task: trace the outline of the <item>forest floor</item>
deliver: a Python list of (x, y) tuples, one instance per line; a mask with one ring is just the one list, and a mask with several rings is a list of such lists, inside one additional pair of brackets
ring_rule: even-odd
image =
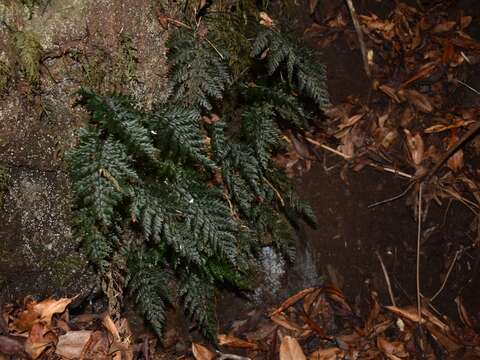
[[(443, 1), (443, 6), (420, 9), (417, 1), (407, 1), (412, 8), (400, 7), (393, 1), (362, 1), (355, 2), (364, 27), (367, 46), (375, 50), (371, 78), (365, 74), (364, 65), (348, 9), (342, 1), (307, 1), (302, 17), (305, 40), (322, 52), (320, 60), (327, 65), (329, 89), (333, 106), (322, 128), (306, 137), (317, 147), (313, 149), (293, 142), (288, 156), (279, 160), (294, 177), (299, 193), (312, 204), (319, 220), (318, 228), (302, 228), (299, 235), (299, 264), (283, 270), (279, 285), (258, 303), (227, 294), (218, 305), (220, 331), (218, 352), (195, 332), (191, 333), (181, 314), (171, 314), (162, 344), (158, 343), (133, 312), (126, 311), (133, 334), (124, 322), (115, 324), (108, 316), (79, 314), (71, 317), (64, 311), (71, 301), (30, 303), (25, 310), (7, 306), (8, 320), (20, 328), (33, 316), (44, 316), (72, 337), (43, 356), (50, 359), (72, 356), (69, 352), (86, 358), (85, 343), (95, 333), (87, 354), (105, 354), (104, 358), (189, 359), (277, 359), (280, 353), (281, 359), (335, 359), (480, 358), (480, 259), (478, 223), (476, 186), (479, 142), (463, 149), (462, 159), (451, 157), (448, 166), (454, 179), (444, 178), (449, 194), (460, 194), (458, 183), (463, 181), (462, 196), (434, 196), (433, 190), (426, 190), (420, 231), (418, 238), (418, 183), (410, 186), (412, 178), (437, 160), (440, 153), (457, 141), (463, 128), (471, 124), (480, 106), (480, 55), (480, 8), (475, 0)], [(397, 46), (388, 36), (394, 27), (403, 27), (417, 43), (396, 65), (388, 64), (391, 48)], [(13, 337), (10, 342), (0, 338), (0, 350), (14, 354), (26, 345)], [(420, 17), (438, 22), (422, 33), (422, 39), (414, 39)], [(39, 355), (49, 344), (41, 333), (37, 338), (28, 339)], [(468, 33), (474, 40), (462, 42), (456, 30)], [(359, 143), (358, 137), (372, 140), (372, 146)], [(412, 177), (401, 176), (384, 169), (396, 169)], [(419, 279), (422, 302), (418, 304), (417, 275)], [(417, 71), (410, 71), (413, 59), (418, 59)], [(403, 138), (390, 148), (389, 135), (394, 139)], [(356, 149), (368, 147), (370, 152), (356, 154)], [(451, 82), (454, 77), (471, 88)], [(432, 45), (437, 39), (442, 38), (438, 49)], [(384, 152), (380, 152), (375, 142), (382, 144)], [(331, 151), (318, 144), (329, 144)], [(460, 57), (468, 63), (457, 64)], [(111, 337), (115, 346), (106, 344)], [(424, 130), (437, 126), (431, 133)], [(426, 150), (435, 145), (439, 150)], [(51, 318), (55, 312), (63, 316)]]

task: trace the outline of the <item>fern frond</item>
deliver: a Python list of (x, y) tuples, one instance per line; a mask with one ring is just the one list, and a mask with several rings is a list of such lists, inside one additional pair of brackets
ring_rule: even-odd
[(269, 75), (273, 75), (282, 65), (286, 72), (289, 82), (297, 88), (300, 92), (304, 93), (311, 98), (321, 107), (326, 107), (330, 105), (326, 82), (326, 67), (318, 62), (313, 51), (303, 46), (284, 35), (274, 28), (264, 28), (258, 35), (252, 47), (251, 55), (256, 58), (268, 49), (268, 54), (266, 58), (266, 64)]
[(159, 107), (153, 113), (150, 121), (152, 129), (155, 134), (156, 143), (158, 147), (163, 153), (165, 157), (177, 160), (181, 160), (187, 158), (200, 163), (210, 168), (214, 167), (214, 163), (209, 158), (206, 154), (207, 146), (206, 139), (206, 135), (200, 126), (200, 113), (194, 109), (187, 110), (180, 107), (174, 107)]
[(183, 298), (184, 302), (184, 305), (188, 315), (194, 319), (205, 336), (212, 340), (214, 340), (216, 336), (216, 329), (217, 327), (214, 309), (215, 299), (215, 288), (211, 279), (209, 279), (205, 276), (200, 277), (198, 274), (185, 274), (182, 279), (179, 289), (179, 296)]
[(257, 159), (258, 159), (263, 169), (266, 169), (271, 158), (272, 151), (280, 142), (280, 132), (273, 119), (274, 113), (273, 108), (270, 104), (264, 103), (258, 105), (249, 107), (243, 114), (243, 119), (242, 123), (244, 135), (248, 142), (252, 143), (255, 149)]
[(159, 337), (161, 337), (164, 324), (167, 306), (172, 303), (172, 296), (170, 292), (168, 283), (171, 278), (171, 274), (165, 270), (159, 260), (154, 258), (151, 254), (146, 256), (142, 252), (138, 252), (129, 261), (129, 268), (131, 276), (127, 280), (127, 285), (139, 309), (145, 317)]
[(126, 147), (109, 137), (105, 141), (101, 140), (99, 131), (91, 127), (80, 130), (80, 144), (68, 154), (72, 176), (74, 179), (73, 190), (80, 208), (89, 208), (101, 225), (109, 227), (112, 223), (116, 207), (128, 196), (130, 182), (138, 180), (137, 174), (131, 166)]
[(84, 88), (78, 92), (81, 97), (80, 102), (91, 114), (91, 118), (92, 122), (100, 124), (119, 140), (120, 140), (129, 148), (130, 152), (139, 155), (145, 156), (155, 161), (159, 152), (154, 146), (149, 131), (142, 123), (145, 116), (134, 108), (131, 99), (125, 96), (112, 94), (106, 96), (102, 96), (90, 90)]
[(197, 35), (186, 29), (180, 28), (173, 33), (167, 44), (170, 49), (168, 53), (168, 62), (171, 68), (170, 80), (173, 94), (172, 100), (181, 104), (188, 108), (204, 109), (208, 110), (212, 109), (212, 100), (223, 98), (223, 93), (231, 80), (227, 65), (224, 61), (225, 55), (219, 53), (215, 46), (210, 42), (205, 39), (198, 39)]

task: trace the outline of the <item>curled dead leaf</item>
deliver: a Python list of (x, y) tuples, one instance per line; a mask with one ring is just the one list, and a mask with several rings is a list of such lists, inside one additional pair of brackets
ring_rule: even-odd
[(401, 90), (398, 92), (398, 96), (402, 98), (404, 97), (418, 110), (425, 113), (429, 113), (433, 111), (433, 107), (430, 102), (427, 96), (426, 96), (419, 92), (415, 90)]
[(414, 135), (407, 129), (403, 129), (406, 136), (407, 144), (412, 160), (415, 165), (419, 165), (422, 161), (424, 157), (424, 143), (422, 138), (420, 134), (418, 133)]
[(64, 312), (67, 306), (71, 303), (74, 298), (62, 298), (57, 300), (50, 298), (39, 302), (34, 302), (27, 304), (26, 309), (14, 323), (14, 328), (21, 332), (30, 330), (34, 324), (41, 322), (48, 326), (51, 324), (51, 319), (54, 314)]
[(397, 95), (396, 91), (392, 87), (385, 85), (381, 85), (377, 88), (384, 93), (396, 102), (398, 103), (402, 102), (401, 101)]
[(210, 360), (214, 359), (215, 355), (214, 353), (204, 346), (200, 344), (196, 343), (192, 343), (192, 353), (196, 360)]
[(450, 21), (446, 20), (448, 21), (444, 21), (438, 24), (432, 29), (432, 33), (440, 33), (447, 32), (453, 30), (456, 25), (456, 22), (454, 21)]
[(307, 360), (305, 355), (297, 340), (294, 338), (289, 336), (285, 336), (282, 340), (280, 347), (280, 360)]
[(307, 295), (315, 291), (315, 288), (307, 288), (295, 294), (287, 299), (275, 310), (269, 315), (271, 317), (275, 315), (279, 314), (303, 298)]
[(236, 348), (251, 349), (255, 349), (258, 347), (257, 344), (251, 341), (244, 340), (239, 338), (232, 335), (231, 335), (222, 334), (218, 335), (218, 342), (220, 346), (224, 346)]
[(73, 359), (80, 358), (84, 349), (88, 342), (92, 334), (92, 331), (86, 330), (81, 330), (77, 331), (70, 331), (63, 335), (59, 336), (59, 340), (55, 350), (56, 354), (63, 357), (67, 359)]
[(308, 359), (311, 360), (335, 360), (344, 358), (345, 354), (344, 351), (337, 347), (333, 347), (335, 348), (321, 349), (316, 351), (311, 354), (310, 355)]
[(262, 11), (262, 12), (259, 13), (260, 20), (260, 24), (264, 26), (269, 28), (273, 27), (274, 23), (267, 13)]

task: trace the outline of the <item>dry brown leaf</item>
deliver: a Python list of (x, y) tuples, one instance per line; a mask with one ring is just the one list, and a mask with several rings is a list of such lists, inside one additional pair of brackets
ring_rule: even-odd
[(473, 16), (462, 16), (460, 19), (460, 27), (462, 30), (469, 26), (471, 23), (473, 18), (471, 17)]
[(440, 23), (435, 26), (434, 27), (432, 30), (433, 33), (439, 33), (451, 31), (456, 26), (456, 22), (454, 21), (448, 21), (448, 20)]
[(38, 303), (34, 302), (27, 304), (26, 310), (24, 310), (18, 319), (14, 322), (14, 328), (22, 332), (30, 330), (34, 324), (41, 322), (45, 323), (46, 326), (50, 326), (52, 317), (56, 313), (60, 313), (64, 312), (67, 306), (71, 303), (73, 299), (66, 298), (62, 298), (57, 300), (51, 298), (42, 301)]
[(308, 0), (309, 12), (311, 14), (313, 14), (317, 6), (318, 2), (318, 0)]
[(315, 288), (307, 288), (295, 294), (287, 299), (275, 310), (269, 315), (270, 317), (278, 314), (282, 312), (303, 298), (307, 295), (315, 291)]
[[(385, 306), (385, 309), (401, 317), (411, 321), (414, 322), (418, 323), (420, 320), (417, 311), (417, 309), (413, 307), (400, 308), (395, 306)], [(422, 318), (422, 323), (425, 323), (425, 319)]]
[(341, 129), (345, 129), (345, 128), (353, 126), (364, 117), (365, 114), (356, 114), (347, 119), (340, 124), (339, 124), (338, 128)]
[(402, 102), (401, 101), (397, 95), (395, 90), (391, 87), (386, 85), (381, 85), (377, 88), (384, 93), (396, 102), (398, 103)]
[[(447, 162), (447, 166), (453, 171), (456, 172), (460, 171), (463, 168), (464, 164), (464, 153), (462, 149), (461, 149), (457, 151), (452, 155), (451, 155)], [(459, 140), (458, 135), (457, 137), (456, 133), (452, 132), (452, 134), (449, 138), (448, 143), (448, 149), (452, 148)]]
[(32, 359), (37, 359), (42, 353), (45, 349), (55, 341), (56, 337), (53, 333), (49, 332), (47, 326), (43, 323), (34, 323), (30, 331), (29, 335), (26, 341), (25, 346), (25, 351), (30, 355)]
[(466, 127), (474, 122), (475, 121), (471, 121), (459, 120), (454, 123), (449, 125), (438, 124), (431, 126), (424, 130), (425, 133), (438, 133), (453, 129), (462, 127)]
[(429, 63), (422, 65), (416, 73), (407, 80), (401, 84), (401, 87), (405, 87), (410, 84), (420, 79), (422, 79), (429, 76), (433, 72), (436, 67), (436, 62), (429, 62)]
[(312, 305), (317, 298), (320, 293), (321, 290), (320, 289), (316, 289), (315, 291), (305, 296), (303, 304), (303, 308), (306, 313), (309, 314)]
[(262, 11), (262, 12), (259, 13), (260, 20), (260, 24), (266, 27), (270, 28), (272, 27), (274, 22), (273, 21), (269, 16), (267, 13)]
[(408, 129), (404, 129), (404, 132), (406, 136), (407, 144), (412, 160), (415, 165), (419, 165), (422, 161), (424, 157), (424, 143), (422, 138), (419, 133), (413, 135)]
[(196, 343), (192, 343), (192, 353), (196, 360), (210, 360), (214, 359), (215, 355), (214, 353), (204, 346), (200, 344)]
[(307, 360), (305, 355), (297, 340), (294, 338), (289, 336), (285, 336), (282, 340), (280, 347), (280, 360)]
[(120, 337), (117, 327), (111, 318), (108, 314), (105, 314), (102, 318), (102, 323), (103, 325), (109, 332), (113, 337), (115, 341), (119, 341), (121, 340)]
[(299, 325), (293, 322), (288, 319), (282, 314), (277, 314), (269, 317), (275, 323), (287, 329), (300, 332), (303, 329)]
[(310, 355), (308, 359), (311, 360), (334, 360), (343, 359), (345, 355), (344, 351), (337, 347), (333, 347), (335, 348), (321, 349), (316, 351), (311, 354)]
[(256, 343), (250, 341), (244, 340), (234, 336), (225, 334), (222, 334), (218, 335), (218, 342), (220, 346), (224, 346), (236, 348), (251, 349), (255, 349), (258, 347)]
[(0, 353), (2, 353), (6, 355), (18, 355), (23, 353), (24, 351), (25, 342), (25, 338), (21, 337), (10, 336), (0, 335)]
[(77, 331), (70, 331), (63, 335), (59, 336), (59, 340), (55, 350), (56, 354), (63, 357), (67, 359), (71, 359), (80, 358), (84, 349), (88, 342), (92, 334), (92, 331), (86, 330), (81, 330)]
[(395, 360), (407, 357), (409, 356), (405, 349), (404, 343), (399, 341), (395, 341), (391, 342), (381, 336), (377, 336), (377, 346), (384, 354), (386, 356), (390, 359)]
[(401, 97), (405, 96), (406, 99), (418, 110), (425, 113), (429, 113), (433, 111), (433, 107), (430, 102), (427, 96), (426, 96), (419, 92), (415, 90), (400, 90), (398, 94), (400, 98)]

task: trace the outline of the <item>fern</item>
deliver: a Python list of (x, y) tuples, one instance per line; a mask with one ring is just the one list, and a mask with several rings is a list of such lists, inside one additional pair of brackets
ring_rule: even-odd
[[(156, 104), (148, 111), (137, 106), (134, 99), (120, 94), (100, 94), (84, 88), (79, 93), (79, 102), (90, 114), (88, 123), (79, 133), (79, 143), (68, 155), (75, 197), (76, 234), (82, 237), (87, 254), (103, 274), (119, 259), (128, 259), (127, 285), (140, 310), (160, 337), (167, 307), (181, 299), (187, 312), (206, 336), (215, 339), (216, 322), (214, 308), (216, 289), (229, 286), (248, 290), (257, 264), (256, 255), (261, 246), (273, 246), (293, 262), (295, 254), (295, 230), (300, 219), (315, 223), (313, 210), (300, 199), (282, 171), (275, 167), (272, 157), (283, 149), (281, 129), (307, 130), (313, 119), (304, 97), (311, 97), (322, 107), (328, 102), (325, 86), (324, 68), (314, 63), (313, 54), (275, 29), (263, 29), (252, 44), (258, 29), (251, 21), (253, 1), (244, 0), (231, 17), (207, 16), (206, 24), (193, 28), (183, 27), (174, 31), (168, 42), (171, 94), (165, 103)], [(238, 30), (239, 49), (222, 37), (222, 26), (227, 26), (228, 34)], [(267, 61), (268, 77), (264, 73), (262, 63), (254, 57), (269, 48)], [(123, 231), (128, 227), (141, 234), (126, 240)], [(245, 55), (247, 48), (254, 56)], [(220, 119), (212, 115), (213, 110)]]
[(141, 312), (149, 322), (159, 337), (161, 337), (164, 323), (167, 306), (172, 303), (172, 296), (168, 284), (171, 279), (171, 274), (163, 268), (162, 259), (156, 252), (150, 250), (148, 255), (142, 252), (138, 252), (132, 256), (129, 262), (130, 272), (131, 276), (127, 279), (127, 283), (138, 307)]
[(290, 39), (285, 35), (273, 28), (264, 28), (258, 35), (253, 45), (251, 55), (257, 57), (268, 50), (268, 54), (266, 58), (266, 65), (269, 75), (273, 75), (277, 70), (285, 70), (289, 82), (296, 87), (299, 91), (304, 93), (310, 97), (321, 107), (326, 107), (330, 105), (326, 88), (326, 70), (324, 65), (318, 63), (313, 51)]
[(207, 337), (211, 340), (215, 340), (216, 334), (216, 319), (213, 305), (215, 302), (215, 288), (212, 280), (204, 276), (202, 277), (197, 274), (185, 274), (182, 279), (179, 289), (179, 296), (184, 299), (184, 304), (188, 314), (194, 319)]
[(168, 58), (171, 69), (170, 79), (173, 95), (173, 100), (182, 104), (187, 108), (192, 107), (199, 110), (203, 109), (210, 110), (212, 109), (211, 99), (221, 99), (226, 88), (231, 80), (227, 65), (224, 60), (225, 55), (218, 52), (217, 48), (205, 38), (184, 28), (181, 28), (174, 31), (167, 44), (170, 49), (168, 53)]

